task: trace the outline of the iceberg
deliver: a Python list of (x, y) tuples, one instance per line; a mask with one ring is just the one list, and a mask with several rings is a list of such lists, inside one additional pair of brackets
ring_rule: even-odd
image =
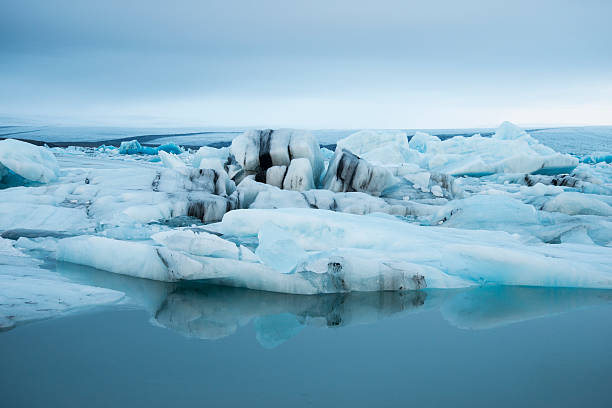
[(336, 151), (345, 149), (373, 164), (386, 165), (392, 164), (397, 165), (406, 162), (406, 152), (410, 149), (406, 132), (400, 131), (385, 131), (363, 130), (352, 134), (338, 141)]
[(444, 140), (423, 132), (416, 132), (407, 143), (405, 132), (382, 132), (364, 131), (358, 132), (338, 141), (336, 153), (345, 149), (373, 163), (384, 165), (400, 165), (404, 163), (414, 163), (424, 170), (456, 176), (480, 176), (498, 173), (518, 173), (551, 174), (570, 173), (579, 163), (578, 159), (567, 154), (561, 154), (542, 144), (518, 127), (508, 122), (503, 122), (492, 137), (483, 137), (478, 134), (470, 137), (457, 136)]
[(136, 140), (127, 141), (121, 142), (119, 149), (119, 154), (125, 154), (129, 155), (142, 154), (153, 155), (157, 154), (157, 150), (152, 147), (144, 147)]
[(561, 154), (546, 146), (541, 144), (521, 129), (508, 122), (504, 122), (490, 138), (475, 135), (468, 138), (460, 136), (441, 141), (439, 138), (422, 133), (416, 133), (409, 143), (413, 153), (411, 159), (430, 170), (457, 176), (467, 175), (476, 176), (498, 173), (523, 173), (546, 174), (569, 173), (578, 165), (578, 159), (566, 154)]
[(336, 192), (352, 192), (350, 191), (364, 192), (378, 197), (384, 190), (394, 184), (396, 181), (388, 169), (380, 166), (374, 166), (347, 150), (343, 149), (337, 150), (330, 163), (323, 182), (324, 188)]
[[(287, 189), (314, 187), (319, 181), (324, 169), (323, 157), (318, 143), (310, 132), (287, 129), (272, 130), (268, 129), (265, 130), (250, 130), (240, 135), (233, 140), (229, 150), (239, 165), (249, 174), (256, 175), (256, 180), (270, 184), (279, 185)], [(292, 178), (286, 183), (279, 183), (278, 169), (271, 174), (272, 178), (267, 182), (267, 170), (276, 166), (287, 166), (287, 172)], [(308, 161), (309, 166), (305, 165), (304, 160)], [(301, 178), (302, 182), (297, 183)]]
[(136, 140), (127, 141), (121, 142), (119, 149), (119, 154), (132, 155), (138, 154), (147, 155), (157, 155), (161, 150), (168, 153), (179, 154), (183, 151), (179, 146), (173, 143), (164, 144), (156, 147), (143, 146)]
[(604, 163), (608, 164), (612, 163), (612, 153), (608, 152), (597, 152), (585, 155), (580, 158), (580, 162), (589, 164)]
[(543, 210), (550, 211), (561, 212), (570, 215), (589, 215), (612, 216), (612, 206), (601, 200), (596, 198), (593, 196), (576, 192), (564, 192), (549, 200), (543, 205)]
[(4, 184), (11, 184), (7, 179), (13, 174), (21, 177), (27, 181), (41, 183), (48, 183), (57, 180), (60, 173), (58, 163), (54, 155), (48, 149), (17, 140), (13, 139), (0, 140), (0, 187)]
[(229, 148), (221, 148), (219, 149), (207, 146), (203, 146), (194, 154), (191, 160), (193, 167), (203, 169), (213, 169), (220, 172), (223, 171), (227, 172), (226, 164), (229, 164)]

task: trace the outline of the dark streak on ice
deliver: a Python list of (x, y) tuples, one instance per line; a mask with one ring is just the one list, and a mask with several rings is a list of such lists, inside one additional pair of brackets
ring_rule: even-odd
[(351, 187), (352, 183), (357, 167), (359, 163), (359, 157), (352, 153), (346, 150), (343, 150), (336, 172), (336, 177), (344, 183), (348, 192)]
[(261, 170), (265, 176), (265, 171), (272, 166), (272, 159), (270, 153), (270, 149), (272, 136), (274, 131), (270, 129), (260, 131), (259, 137), (260, 141), (259, 152), (259, 163)]

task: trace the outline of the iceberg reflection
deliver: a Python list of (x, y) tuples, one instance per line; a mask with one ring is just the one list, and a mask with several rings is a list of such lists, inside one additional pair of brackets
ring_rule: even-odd
[(306, 326), (321, 327), (343, 327), (362, 324), (372, 324), (381, 320), (427, 310), (438, 310), (451, 325), (463, 329), (487, 329), (554, 315), (583, 308), (612, 303), (612, 290), (502, 286), (488, 286), (457, 290), (430, 290), (395, 292), (356, 292), (321, 295), (292, 295), (212, 285), (200, 282), (180, 283), (166, 283), (114, 274), (65, 263), (58, 263), (58, 271), (72, 280), (124, 292), (132, 302), (150, 313), (152, 323), (190, 337), (213, 340), (230, 336), (240, 328), (252, 322), (255, 326), (257, 341), (266, 348), (276, 347), (297, 334)]
[(303, 326), (338, 327), (360, 324), (369, 324), (392, 316), (414, 311), (424, 306), (429, 295), (423, 291), (354, 293), (323, 295), (292, 295), (249, 290), (218, 286), (203, 286), (201, 287), (178, 287), (168, 295), (154, 315), (154, 321), (161, 326), (169, 328), (188, 336), (206, 339), (215, 339), (227, 336), (233, 333), (240, 327), (254, 320), (258, 341), (269, 348), (279, 344), (295, 335)]
[(612, 290), (570, 288), (554, 288), (510, 286), (486, 286), (460, 292), (446, 300), (440, 308), (443, 317), (454, 326), (464, 329), (486, 329), (503, 326), (533, 319), (551, 316), (580, 309), (604, 304), (612, 302)]

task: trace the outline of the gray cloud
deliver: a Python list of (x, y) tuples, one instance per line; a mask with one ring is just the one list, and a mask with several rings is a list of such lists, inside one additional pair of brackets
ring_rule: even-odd
[[(612, 83), (612, 54), (610, 50), (612, 3), (605, 1), (435, 1), (427, 2), (391, 1), (364, 2), (346, 1), (174, 1), (34, 1), (4, 2), (0, 16), (0, 111), (14, 115), (42, 114), (78, 118), (106, 117), (110, 107), (116, 107), (119, 122), (122, 111), (137, 111), (155, 118), (183, 106), (185, 115), (174, 115), (176, 120), (210, 123), (216, 119), (243, 123), (294, 124), (278, 106), (300, 99), (303, 115), (316, 121), (339, 104), (346, 108), (335, 109), (338, 116), (322, 118), (319, 122), (340, 127), (349, 125), (352, 106), (362, 106), (362, 114), (371, 115), (371, 127), (405, 123), (405, 127), (420, 126), (410, 122), (424, 117), (418, 111), (452, 111), (453, 106), (468, 115), (463, 119), (491, 125), (504, 113), (518, 112), (532, 104), (548, 109), (543, 121), (553, 120), (557, 112), (580, 103), (574, 118), (558, 118), (575, 122), (598, 122), (599, 116), (582, 114), (586, 106), (603, 108)], [(231, 110), (232, 100), (242, 107), (241, 117), (215, 110), (215, 118), (205, 112), (217, 101)], [(538, 120), (517, 113), (515, 121)], [(455, 123), (439, 117), (440, 126)], [(437, 121), (434, 114), (427, 121)]]

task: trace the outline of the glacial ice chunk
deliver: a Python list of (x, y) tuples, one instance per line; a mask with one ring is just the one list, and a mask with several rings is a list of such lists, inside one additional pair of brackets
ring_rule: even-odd
[(337, 149), (333, 159), (328, 168), (323, 182), (324, 188), (336, 192), (348, 192), (353, 191), (364, 192), (376, 196), (380, 196), (381, 192), (390, 186), (396, 181), (388, 169), (380, 166), (374, 166), (347, 150), (341, 149)]
[(496, 133), (491, 137), (495, 139), (506, 140), (516, 140), (529, 135), (522, 129), (508, 121), (504, 121), (496, 130)]
[(48, 149), (28, 143), (13, 139), (0, 140), (0, 185), (3, 177), (8, 177), (10, 171), (30, 181), (42, 183), (48, 183), (56, 180), (59, 176), (59, 167), (56, 158)]
[(198, 150), (192, 157), (192, 166), (196, 168), (201, 168), (201, 160), (215, 161), (221, 164), (227, 162), (230, 152), (229, 147), (220, 148), (216, 148), (208, 146), (201, 146)]
[(187, 213), (186, 215), (200, 219), (203, 223), (215, 222), (221, 220), (224, 214), (229, 210), (230, 204), (227, 198), (220, 196), (204, 192), (202, 193), (193, 192), (188, 195), (187, 209)]
[(366, 160), (372, 163), (383, 165), (396, 164), (400, 164), (406, 161), (404, 154), (409, 148), (407, 136), (404, 131), (386, 131), (362, 130), (346, 137), (338, 141), (336, 150), (346, 149)]
[(240, 182), (229, 198), (231, 203), (232, 208), (249, 208), (253, 203), (261, 192), (268, 191), (279, 190), (275, 186), (258, 182), (249, 177), (247, 177)]
[(478, 134), (470, 137), (457, 136), (443, 141), (436, 137), (418, 131), (408, 143), (410, 150), (405, 154), (407, 161), (418, 164), (422, 169), (458, 176), (466, 175), (471, 176), (480, 176), (498, 173), (522, 173), (549, 174), (570, 173), (578, 164), (578, 159), (569, 155), (558, 153), (534, 139), (521, 129), (505, 121), (492, 137), (483, 137)]
[(155, 147), (143, 146), (136, 140), (127, 141), (121, 142), (119, 149), (119, 154), (136, 155), (134, 154), (153, 155), (157, 155), (161, 150), (168, 153), (179, 154), (183, 151), (179, 146), (173, 143), (169, 143), (165, 144)]
[(592, 164), (601, 163), (605, 163), (612, 164), (612, 153), (608, 152), (595, 152), (590, 154), (582, 156), (579, 160), (583, 163)]
[(122, 154), (132, 155), (137, 154), (143, 154), (154, 155), (158, 152), (152, 147), (144, 147), (136, 140), (132, 140), (128, 141), (121, 142), (119, 149), (119, 153)]
[(547, 201), (543, 206), (543, 210), (548, 211), (560, 212), (571, 215), (589, 215), (612, 216), (612, 206), (598, 199), (593, 196), (576, 192), (564, 192)]
[(324, 168), (323, 159), (318, 142), (310, 132), (298, 130), (282, 129), (277, 130), (267, 129), (265, 130), (250, 130), (240, 135), (233, 140), (230, 150), (238, 163), (243, 169), (251, 174), (257, 174), (257, 181), (264, 181), (268, 169), (274, 166), (290, 166), (291, 161), (297, 159), (307, 159), (310, 163), (314, 184), (318, 183)]
[(257, 172), (259, 169), (259, 152), (261, 135), (262, 131), (256, 130), (249, 130), (234, 138), (230, 147), (230, 151), (242, 168), (248, 171)]

